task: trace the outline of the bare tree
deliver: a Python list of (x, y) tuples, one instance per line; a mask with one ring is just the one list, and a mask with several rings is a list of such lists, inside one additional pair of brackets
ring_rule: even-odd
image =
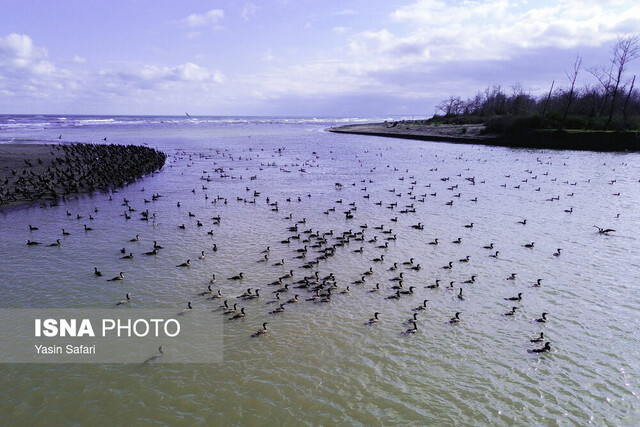
[(632, 61), (640, 57), (640, 37), (636, 35), (637, 36), (619, 37), (612, 49), (612, 56), (611, 81), (613, 84), (611, 104), (607, 121), (605, 125), (605, 131), (609, 126), (613, 116), (615, 104), (623, 78), (624, 72), (627, 65)]
[(542, 128), (544, 124), (546, 113), (551, 96), (554, 84), (555, 84), (555, 80), (553, 80), (549, 92), (546, 99), (542, 113), (540, 122), (539, 127)]
[(462, 101), (460, 97), (455, 97), (451, 96), (451, 97), (443, 101), (436, 106), (436, 111), (441, 111), (446, 117), (455, 116), (461, 114), (464, 110), (464, 101)]
[(610, 68), (602, 67), (599, 68), (593, 67), (587, 70), (590, 73), (596, 78), (603, 89), (602, 99), (598, 107), (598, 117), (602, 116), (607, 105), (611, 90), (612, 70), (613, 65), (611, 64)]
[(636, 77), (634, 74), (631, 84), (627, 97), (626, 97), (623, 109), (623, 122), (626, 127), (627, 117), (627, 107), (631, 96), (633, 92)]
[(565, 70), (567, 77), (571, 83), (571, 87), (567, 96), (566, 104), (562, 118), (558, 129), (559, 131), (563, 129), (570, 107), (575, 97), (575, 91), (574, 93), (575, 83), (582, 63), (582, 59), (578, 54), (574, 63), (573, 71), (570, 73)]

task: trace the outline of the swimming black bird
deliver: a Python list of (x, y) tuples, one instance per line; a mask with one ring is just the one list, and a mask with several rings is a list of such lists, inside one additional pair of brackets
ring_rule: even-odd
[(57, 247), (61, 246), (60, 240), (58, 239), (56, 239), (56, 242), (48, 245), (48, 247), (54, 247), (59, 246)]
[(463, 294), (463, 290), (461, 287), (459, 290), (458, 296), (457, 294), (458, 299), (463, 300), (464, 300), (464, 298), (462, 294)]
[(237, 297), (240, 298), (245, 298), (252, 295), (252, 289), (250, 288), (248, 288), (246, 292)]
[(360, 277), (362, 278), (356, 280), (350, 283), (357, 285), (360, 285), (365, 283), (366, 279), (365, 276)]
[(427, 299), (423, 300), (423, 304), (412, 309), (412, 311), (421, 311), (426, 310), (426, 305), (428, 301), (429, 300), (425, 300)]
[(555, 257), (559, 257), (561, 254), (561, 250), (562, 250), (561, 248), (557, 248), (557, 252), (553, 253), (554, 258)]
[(521, 301), (522, 297), (522, 293), (518, 293), (518, 295), (514, 297), (503, 298), (505, 299), (503, 300), (512, 301)]
[(132, 259), (134, 258), (133, 253), (128, 253), (130, 254), (120, 257), (120, 259)]
[(400, 273), (399, 274), (399, 275), (391, 279), (388, 280), (390, 281), (402, 281), (403, 279), (403, 272), (402, 272)]
[(529, 243), (522, 245), (523, 247), (528, 248), (533, 248), (534, 246), (534, 242), (530, 242), (532, 243)]
[(182, 263), (176, 266), (179, 267), (190, 267), (190, 259), (186, 260), (188, 261)]
[(154, 248), (152, 251), (145, 252), (144, 255), (151, 256), (157, 255), (158, 254), (158, 250)]
[(416, 333), (418, 328), (417, 327), (417, 323), (413, 323), (413, 328), (408, 329), (403, 332), (402, 335), (409, 335), (414, 334)]
[(222, 297), (221, 291), (220, 289), (216, 292), (218, 293), (213, 294), (209, 297), (207, 298), (208, 300), (221, 299)]
[(540, 287), (541, 285), (541, 283), (542, 279), (537, 279), (537, 282), (530, 286), (533, 287)]
[(279, 314), (284, 312), (285, 310), (284, 304), (280, 304), (279, 307), (278, 307), (269, 313), (270, 314)]
[(540, 336), (532, 339), (529, 341), (533, 343), (538, 343), (544, 341), (544, 333), (542, 332), (540, 332)]
[(241, 272), (237, 275), (233, 276), (228, 279), (229, 280), (243, 280), (243, 273)]
[(187, 306), (188, 307), (180, 311), (177, 315), (184, 315), (193, 309), (191, 301), (188, 301)]
[(27, 240), (27, 246), (32, 246), (41, 245), (41, 243), (40, 242)]
[(504, 316), (511, 316), (515, 315), (515, 313), (518, 308), (519, 307), (512, 307), (511, 311), (504, 313)]
[(463, 282), (463, 283), (467, 284), (471, 284), (475, 283), (475, 278), (477, 277), (476, 275), (472, 275), (471, 278)]
[(542, 353), (551, 351), (550, 342), (545, 342), (545, 343), (544, 347), (531, 350), (532, 353)]
[(410, 286), (408, 290), (400, 290), (399, 292), (404, 295), (408, 295), (413, 294), (413, 289), (415, 289), (415, 287), (414, 286)]
[(126, 295), (126, 299), (124, 299), (118, 302), (116, 305), (118, 305), (118, 306), (130, 303), (130, 293), (127, 293)]
[(99, 271), (98, 271), (97, 267), (94, 267), (94, 275), (97, 276), (102, 276), (102, 273)]
[(435, 282), (435, 284), (425, 286), (424, 288), (427, 289), (434, 289), (438, 288), (440, 283), (440, 279), (436, 279)]
[(413, 313), (412, 318), (408, 319), (407, 321), (403, 322), (403, 325), (407, 325), (414, 324), (417, 322), (417, 316), (419, 313), (415, 312), (417, 313)]
[(138, 242), (139, 240), (139, 235), (136, 235), (136, 237), (131, 239), (130, 238), (130, 242)]
[(460, 321), (459, 314), (460, 316), (461, 312), (456, 312), (454, 317), (449, 320), (449, 323), (452, 324), (459, 323)]
[[(236, 313), (237, 311), (237, 305), (238, 304), (234, 303), (233, 308), (229, 309), (225, 309), (227, 310), (223, 311), (223, 315), (227, 315)], [(226, 301), (225, 302), (226, 304)]]
[(238, 313), (228, 319), (231, 320), (235, 320), (240, 318), (244, 318), (246, 316), (245, 313), (244, 309), (246, 308), (242, 307), (240, 313)]
[(119, 276), (114, 277), (111, 279), (106, 280), (108, 281), (120, 281), (124, 279), (124, 273), (120, 271)]
[(163, 346), (159, 346), (158, 349), (158, 353), (148, 358), (143, 362), (145, 363), (151, 363), (153, 362), (164, 355), (163, 350)]
[(288, 292), (288, 290), (289, 284), (285, 284), (284, 287), (282, 287), (275, 291), (272, 292), (274, 293), (281, 293)]
[(201, 296), (209, 295), (213, 293), (211, 285), (208, 285), (207, 288), (207, 290), (199, 293), (198, 295)]
[(260, 329), (250, 336), (253, 337), (257, 337), (266, 334), (268, 331), (266, 325), (269, 323), (267, 322), (263, 322), (262, 327), (262, 329)]
[(380, 319), (378, 318), (379, 312), (375, 312), (374, 315), (375, 316), (363, 324), (369, 326), (378, 323)]
[(535, 322), (540, 323), (544, 323), (548, 320), (547, 319), (546, 317), (548, 313), (547, 312), (543, 312), (541, 316), (541, 317), (536, 319)]
[(398, 290), (397, 289), (396, 293), (386, 297), (386, 299), (400, 299), (400, 291)]

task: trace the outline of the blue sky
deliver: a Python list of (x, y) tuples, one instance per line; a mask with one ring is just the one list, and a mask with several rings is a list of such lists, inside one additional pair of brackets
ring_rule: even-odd
[[(618, 36), (640, 33), (640, 4), (636, 1), (503, 1), (448, 1), (426, 0), (394, 1), (352, 0), (329, 1), (303, 0), (162, 1), (134, 0), (89, 1), (3, 0), (0, 18), (0, 113), (107, 114), (275, 115), (334, 116), (404, 115), (431, 116), (437, 103), (451, 95), (468, 97), (490, 85), (499, 84), (508, 92), (515, 83), (534, 94), (544, 93), (554, 79), (559, 86), (568, 84), (565, 70), (570, 70), (577, 54), (582, 55), (584, 68), (607, 65), (611, 46)], [(581, 84), (592, 82), (584, 69), (579, 78)], [(630, 75), (640, 71), (640, 59), (629, 70)]]

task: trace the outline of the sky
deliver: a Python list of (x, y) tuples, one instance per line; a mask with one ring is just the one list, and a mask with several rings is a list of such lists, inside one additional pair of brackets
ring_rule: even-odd
[[(640, 33), (640, 2), (611, 0), (559, 1), (529, 0), (511, 1), (365, 0), (185, 0), (177, 1), (155, 0), (3, 0), (0, 15), (0, 114), (87, 114), (196, 115), (379, 116), (396, 115), (430, 117), (440, 101), (451, 96), (469, 97), (489, 86), (500, 85), (507, 94), (516, 84), (535, 96), (547, 92), (553, 80), (557, 86), (569, 85), (566, 72), (571, 70), (578, 54), (584, 59), (578, 83), (592, 83), (586, 69), (608, 65), (611, 47), (618, 37)], [(640, 72), (640, 59), (629, 67), (629, 74)]]

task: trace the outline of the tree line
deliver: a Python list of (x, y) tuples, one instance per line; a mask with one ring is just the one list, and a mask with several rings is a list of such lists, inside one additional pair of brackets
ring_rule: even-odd
[[(612, 44), (610, 61), (607, 65), (583, 70), (581, 57), (577, 56), (571, 70), (565, 72), (569, 85), (565, 87), (556, 87), (556, 81), (552, 82), (548, 92), (539, 96), (534, 96), (524, 90), (520, 84), (514, 84), (507, 92), (499, 85), (490, 86), (470, 98), (451, 97), (436, 105), (436, 113), (430, 121), (434, 123), (442, 122), (451, 123), (486, 123), (488, 132), (503, 133), (514, 133), (535, 129), (640, 130), (640, 92), (635, 86), (637, 76), (628, 74), (629, 64), (640, 57), (640, 35), (620, 37)], [(594, 77), (595, 83), (579, 86), (579, 77), (584, 71)]]

